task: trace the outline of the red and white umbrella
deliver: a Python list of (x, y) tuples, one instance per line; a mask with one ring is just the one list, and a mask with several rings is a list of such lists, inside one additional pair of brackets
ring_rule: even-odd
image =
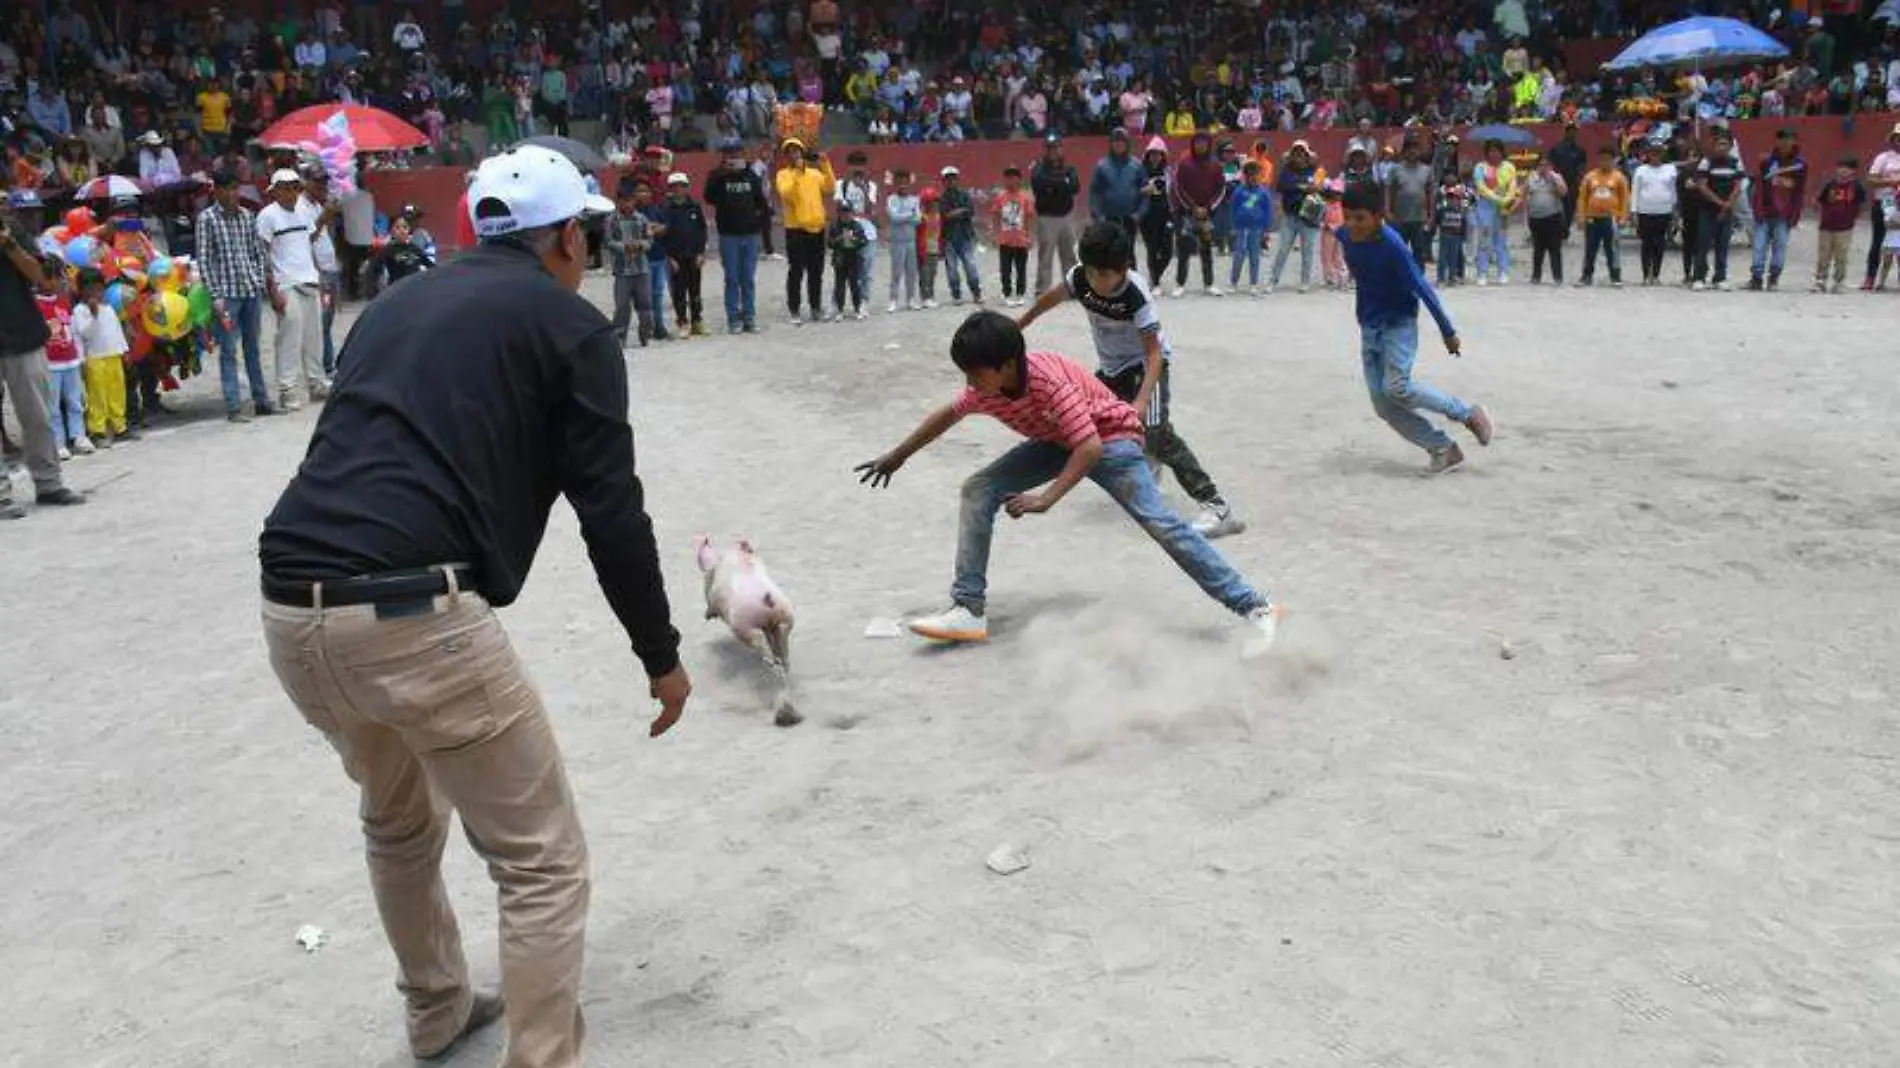
[(106, 175), (91, 180), (78, 187), (74, 194), (75, 198), (81, 200), (109, 199), (125, 197), (140, 197), (150, 189), (142, 182), (119, 175)]
[(421, 147), (430, 143), (427, 135), (396, 116), (376, 108), (332, 103), (306, 107), (285, 116), (258, 135), (257, 142), (267, 146), (297, 147), (305, 142), (318, 142), (317, 127), (341, 112), (346, 116), (351, 137), (358, 151), (375, 152)]

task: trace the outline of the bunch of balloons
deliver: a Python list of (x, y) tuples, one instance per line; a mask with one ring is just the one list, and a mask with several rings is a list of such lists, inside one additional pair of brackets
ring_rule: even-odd
[(355, 158), (357, 149), (345, 112), (340, 109), (334, 115), (317, 126), (315, 142), (304, 142), (298, 146), (302, 153), (315, 156), (328, 174), (332, 192), (338, 196), (349, 196), (355, 192)]
[(78, 207), (67, 213), (61, 223), (42, 232), (35, 243), (43, 256), (66, 264), (70, 276), (84, 270), (96, 270), (109, 281), (101, 297), (127, 324), (136, 324), (156, 340), (175, 340), (211, 323), (215, 303), (203, 283), (195, 279), (189, 258), (115, 251), (110, 240), (100, 240), (101, 225), (88, 208)]

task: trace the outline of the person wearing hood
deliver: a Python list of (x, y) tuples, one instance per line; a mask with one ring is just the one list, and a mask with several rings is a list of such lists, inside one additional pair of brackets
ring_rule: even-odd
[(1108, 154), (1099, 161), (1093, 170), (1089, 190), (1089, 206), (1093, 221), (1112, 221), (1122, 226), (1132, 241), (1137, 231), (1144, 199), (1145, 169), (1131, 154), (1129, 134), (1125, 129), (1118, 128), (1110, 134)]
[(1155, 281), (1155, 296), (1161, 296), (1160, 282), (1173, 257), (1173, 240), (1172, 175), (1168, 162), (1168, 145), (1162, 137), (1154, 136), (1144, 150), (1142, 165), (1143, 179), (1141, 187), (1142, 201), (1136, 217), (1147, 255), (1147, 277)]
[(1172, 185), (1173, 209), (1181, 224), (1176, 228), (1179, 247), (1173, 296), (1179, 298), (1184, 294), (1190, 258), (1198, 252), (1205, 292), (1210, 296), (1221, 296), (1224, 292), (1215, 285), (1213, 272), (1214, 218), (1226, 198), (1226, 179), (1221, 163), (1213, 154), (1213, 137), (1204, 131), (1192, 136), (1189, 156), (1177, 164)]
[(1275, 187), (1281, 198), (1283, 240), (1276, 255), (1267, 289), (1269, 293), (1278, 286), (1289, 255), (1297, 241), (1301, 251), (1301, 293), (1310, 286), (1314, 254), (1317, 249), (1320, 225), (1326, 207), (1319, 194), (1326, 177), (1323, 169), (1319, 168), (1306, 141), (1296, 139), (1283, 161)]

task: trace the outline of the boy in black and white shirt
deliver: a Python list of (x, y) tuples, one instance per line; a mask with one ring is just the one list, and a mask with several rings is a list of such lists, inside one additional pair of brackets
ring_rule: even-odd
[[(1713, 136), (1711, 150), (1697, 165), (1690, 185), (1697, 202), (1692, 206), (1698, 213), (1698, 244), (1692, 288), (1699, 291), (1711, 288), (1724, 291), (1730, 288), (1727, 278), (1731, 242), (1736, 222), (1736, 206), (1742, 200), (1745, 169), (1733, 146), (1733, 137), (1726, 129), (1718, 129)], [(1711, 252), (1714, 260), (1713, 279), (1709, 273)], [(1691, 205), (1684, 204), (1684, 211), (1691, 210)]]
[(1134, 406), (1142, 419), (1150, 463), (1172, 469), (1185, 492), (1203, 507), (1192, 523), (1195, 530), (1208, 539), (1242, 532), (1245, 528), (1191, 450), (1173, 428), (1169, 417), (1171, 352), (1147, 279), (1133, 269), (1134, 247), (1129, 234), (1116, 222), (1098, 222), (1085, 229), (1078, 247), (1079, 260), (1061, 283), (1044, 292), (1017, 322), (1024, 331), (1040, 316), (1072, 298), (1085, 308), (1100, 365), (1096, 375), (1118, 397)]

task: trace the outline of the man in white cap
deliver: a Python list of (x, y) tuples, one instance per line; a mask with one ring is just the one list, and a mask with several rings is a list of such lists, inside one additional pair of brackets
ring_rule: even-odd
[(268, 192), (271, 202), (256, 215), (257, 232), (265, 247), (266, 295), (278, 318), (274, 352), (280, 409), (294, 411), (301, 408), (306, 390), (311, 401), (322, 401), (328, 394), (328, 383), (323, 364), (321, 277), (315, 262), (314, 242), (335, 213), (328, 207), (320, 209), (302, 198), (303, 182), (295, 170), (281, 169), (273, 174)]
[[(505, 1012), (508, 1068), (577, 1068), (581, 1063), (580, 987), (589, 886), (586, 846), (549, 717), (493, 610), (514, 602), (537, 553), (555, 497), (565, 496), (576, 513), (600, 587), (628, 634), (660, 710), (648, 733), (658, 737), (676, 722), (690, 693), (634, 460), (626, 367), (612, 324), (578, 292), (586, 267), (585, 215), (611, 210), (566, 158), (544, 147), (522, 146), (484, 161), (467, 194), (478, 247), (446, 266), (411, 278), (369, 303), (339, 354), (337, 380), (301, 467), (267, 520), (260, 541), (264, 628), (272, 668), (305, 719), (324, 734), (361, 790), (360, 809), (376, 903), (398, 964), (412, 1051), (434, 1059)], [(475, 993), (439, 866), (454, 813), (498, 886), (502, 997)]]

